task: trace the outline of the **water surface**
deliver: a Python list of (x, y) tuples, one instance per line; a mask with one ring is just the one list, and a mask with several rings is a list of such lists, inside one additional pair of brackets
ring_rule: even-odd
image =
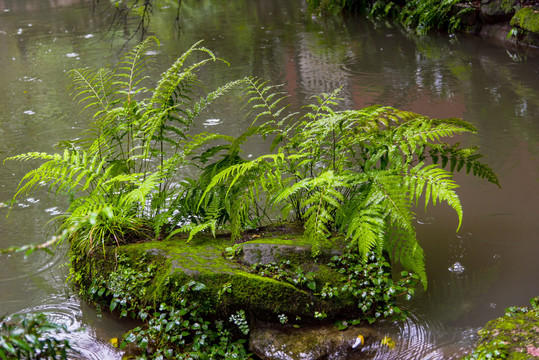
[[(342, 108), (357, 108), (374, 104), (390, 105), (436, 117), (461, 117), (475, 125), (480, 133), (457, 139), (466, 145), (479, 145), (487, 163), (499, 174), (502, 188), (463, 174), (456, 175), (464, 213), (464, 224), (457, 234), (457, 216), (445, 206), (431, 207), (426, 214), (418, 209), (418, 236), (426, 254), (429, 290), (410, 305), (412, 317), (403, 324), (387, 324), (381, 329), (398, 342), (395, 351), (366, 347), (359, 358), (398, 359), (455, 359), (472, 347), (477, 329), (490, 319), (502, 315), (504, 307), (527, 304), (531, 297), (539, 295), (538, 185), (539, 121), (539, 54), (532, 50), (510, 49), (474, 37), (438, 35), (422, 38), (411, 35), (396, 26), (374, 24), (361, 17), (312, 18), (300, 2), (240, 0), (232, 1), (183, 1), (180, 29), (173, 27), (175, 9), (157, 9), (150, 29), (161, 41), (154, 78), (194, 42), (203, 39), (204, 45), (229, 62), (202, 74), (208, 89), (243, 76), (258, 76), (284, 85), (294, 109), (301, 109), (312, 96), (342, 87)], [(66, 72), (73, 68), (87, 66), (101, 67), (117, 61), (125, 41), (133, 35), (133, 28), (127, 25), (110, 40), (108, 8), (104, 1), (95, 9), (86, 1), (0, 0), (0, 160), (25, 151), (53, 151), (56, 141), (79, 137), (90, 121), (70, 99)], [(68, 284), (65, 251), (61, 246), (53, 255), (38, 252), (25, 259), (21, 254), (0, 255), (0, 315), (21, 312), (44, 312), (73, 331), (70, 336), (86, 359), (112, 359), (122, 357), (107, 344), (111, 337), (119, 336), (125, 327), (107, 314), (100, 314), (80, 300)], [(7, 209), (0, 209), (0, 247), (46, 241), (51, 234), (47, 223), (65, 209), (65, 201), (37, 193), (22, 197), (6, 219)], [(232, 97), (206, 112), (196, 128), (238, 135), (251, 120), (237, 115), (238, 102)], [(0, 167), (0, 202), (9, 201), (22, 175), (34, 165), (9, 162)], [(245, 152), (255, 154), (267, 150), (255, 142)]]

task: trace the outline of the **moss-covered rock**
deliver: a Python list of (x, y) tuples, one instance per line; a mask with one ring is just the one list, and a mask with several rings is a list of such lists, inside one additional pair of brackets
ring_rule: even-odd
[[(155, 273), (140, 299), (134, 299), (139, 303), (153, 305), (163, 303), (174, 304), (175, 289), (191, 281), (195, 281), (206, 285), (201, 294), (214, 312), (227, 314), (239, 310), (244, 310), (250, 317), (262, 320), (277, 321), (278, 314), (285, 314), (292, 318), (298, 317), (307, 322), (314, 319), (315, 312), (327, 314), (328, 319), (344, 316), (358, 316), (357, 304), (353, 298), (323, 299), (306, 287), (295, 286), (288, 282), (254, 274), (249, 271), (249, 266), (227, 258), (223, 255), (231, 243), (229, 238), (219, 238), (199, 237), (188, 242), (183, 238), (175, 238), (165, 241), (154, 241), (125, 245), (107, 252), (107, 256), (97, 255), (91, 258), (75, 259), (72, 264), (75, 270), (83, 278), (78, 282), (83, 286), (90, 287), (93, 280), (98, 277), (103, 277), (106, 284), (108, 275), (114, 270), (119, 257), (126, 263), (143, 271), (149, 263), (156, 268)], [(270, 234), (265, 239), (263, 234), (237, 246), (243, 247), (251, 260), (277, 261), (284, 260), (313, 272), (315, 282), (321, 286), (329, 282), (337, 285), (342, 279), (342, 275), (322, 264), (315, 262), (310, 254), (311, 250), (310, 245), (304, 241), (301, 234), (289, 234), (280, 237)], [(329, 250), (329, 245), (322, 246), (322, 252)], [(330, 257), (329, 252), (321, 257)], [(255, 256), (260, 251), (261, 256)], [(242, 255), (243, 261), (247, 257)]]
[(511, 25), (533, 33), (539, 33), (539, 9), (532, 7), (525, 7), (516, 12), (510, 22)]
[(511, 360), (537, 359), (539, 356), (539, 296), (531, 300), (531, 307), (512, 307), (507, 309), (504, 316), (490, 321), (479, 333), (480, 339), (478, 346), (471, 354), (464, 358), (465, 360), (478, 359), (496, 359), (500, 358)]
[(509, 21), (515, 12), (515, 6), (517, 5), (517, 1), (511, 0), (482, 0), (480, 8), (481, 16), (484, 22), (489, 23), (494, 23), (502, 21)]

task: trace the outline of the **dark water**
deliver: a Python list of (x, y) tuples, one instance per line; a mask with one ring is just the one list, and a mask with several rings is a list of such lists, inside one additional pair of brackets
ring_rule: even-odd
[[(204, 45), (230, 63), (202, 75), (209, 89), (236, 78), (253, 75), (284, 85), (293, 107), (298, 108), (307, 103), (310, 96), (342, 87), (343, 107), (354, 108), (380, 103), (437, 117), (461, 117), (477, 126), (479, 134), (459, 138), (463, 144), (478, 145), (500, 177), (502, 188), (461, 174), (456, 175), (464, 211), (464, 224), (456, 234), (457, 216), (444, 206), (431, 207), (426, 214), (418, 208), (418, 235), (426, 254), (429, 279), (428, 292), (411, 304), (412, 317), (403, 324), (389, 324), (381, 329), (398, 343), (393, 351), (376, 347), (365, 350), (364, 355), (380, 359), (454, 359), (471, 348), (478, 328), (490, 319), (501, 315), (505, 306), (526, 305), (531, 297), (539, 295), (539, 227), (537, 223), (539, 198), (539, 51), (511, 49), (473, 37), (437, 35), (419, 39), (395, 27), (371, 23), (360, 17), (315, 19), (304, 11), (301, 2), (278, 0), (197, 1), (184, 0), (180, 31), (173, 27), (175, 12), (173, 8), (157, 9), (151, 30), (161, 41), (156, 76), (194, 42), (204, 38)], [(69, 83), (65, 73), (72, 68), (87, 66), (101, 67), (117, 61), (125, 40), (133, 35), (132, 26), (122, 27), (111, 40), (106, 0), (95, 9), (85, 0), (0, 0), (0, 160), (25, 151), (52, 151), (57, 140), (77, 138), (89, 123), (66, 92)], [(59, 248), (54, 254), (0, 255), (0, 315), (21, 312), (45, 312), (56, 322), (68, 325), (77, 350), (87, 359), (118, 359), (122, 356), (108, 345), (108, 340), (121, 334), (125, 327), (106, 314), (98, 314), (80, 300), (66, 282), (65, 249)], [(22, 197), (6, 219), (7, 209), (0, 207), (0, 247), (45, 241), (51, 233), (47, 223), (64, 208), (63, 201), (38, 193)], [(249, 121), (237, 116), (237, 103), (232, 101), (207, 112), (197, 127), (237, 135)], [(0, 202), (9, 201), (22, 175), (31, 168), (31, 164), (9, 162), (0, 167)], [(248, 152), (257, 153), (260, 146), (254, 143)]]

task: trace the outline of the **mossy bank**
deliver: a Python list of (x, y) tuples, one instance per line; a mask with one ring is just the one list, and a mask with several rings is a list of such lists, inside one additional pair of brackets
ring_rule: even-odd
[(471, 354), (464, 358), (465, 360), (480, 359), (490, 359), (529, 360), (539, 358), (539, 297), (531, 298), (531, 306), (527, 307), (511, 307), (506, 309), (505, 316), (489, 321), (483, 329), (479, 331), (480, 339), (477, 347)]

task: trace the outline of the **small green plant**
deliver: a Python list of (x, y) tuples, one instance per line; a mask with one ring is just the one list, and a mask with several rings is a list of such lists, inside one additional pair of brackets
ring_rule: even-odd
[(518, 38), (519, 32), (518, 28), (514, 27), (512, 27), (510, 31), (508, 33), (506, 39), (508, 39), (508, 40), (514, 37), (514, 38)]
[(234, 244), (233, 246), (225, 248), (224, 254), (223, 254), (226, 259), (232, 260), (238, 256), (239, 256), (242, 250), (242, 248), (241, 244)]
[(236, 314), (230, 316), (230, 322), (234, 323), (244, 335), (248, 335), (248, 334), (250, 330), (246, 318), (244, 310), (240, 310), (236, 312)]
[[(142, 321), (143, 325), (133, 328), (124, 335), (120, 345), (120, 349), (126, 349), (128, 345), (135, 348), (147, 358), (154, 359), (250, 359), (244, 344), (246, 341), (237, 337), (230, 327), (225, 326), (223, 322), (218, 320), (211, 321), (205, 318), (211, 311), (210, 307), (203, 299), (201, 292), (206, 291), (206, 285), (195, 281), (180, 284), (168, 278), (164, 279), (164, 286), (169, 289), (171, 302), (154, 305), (151, 301), (145, 301), (146, 290), (154, 280), (157, 272), (157, 265), (133, 266), (125, 257), (118, 257), (118, 268), (105, 279), (102, 275), (95, 278), (87, 289), (80, 282), (82, 296), (98, 304), (105, 304), (108, 310), (118, 312), (121, 317), (129, 317)], [(243, 313), (238, 313), (236, 323), (241, 331), (249, 330)], [(223, 293), (230, 291), (232, 287), (224, 285)]]
[(329, 264), (334, 269), (345, 276), (346, 280), (342, 285), (336, 286), (325, 285), (321, 291), (321, 296), (327, 298), (339, 297), (350, 293), (357, 301), (357, 305), (363, 314), (362, 319), (366, 319), (371, 323), (381, 318), (405, 319), (408, 314), (397, 305), (397, 298), (403, 298), (410, 301), (420, 280), (416, 274), (403, 271), (400, 278), (396, 281), (392, 279), (390, 264), (386, 261), (382, 255), (372, 252), (368, 253), (366, 259), (353, 252), (348, 252), (341, 256), (334, 256)]
[(47, 319), (45, 314), (40, 313), (36, 314), (15, 315), (9, 318), (0, 317), (0, 359), (4, 360), (17, 358), (18, 359), (67, 359), (67, 352), (71, 347), (68, 340), (64, 339), (59, 339), (57, 335), (67, 331), (65, 326), (52, 323)]

